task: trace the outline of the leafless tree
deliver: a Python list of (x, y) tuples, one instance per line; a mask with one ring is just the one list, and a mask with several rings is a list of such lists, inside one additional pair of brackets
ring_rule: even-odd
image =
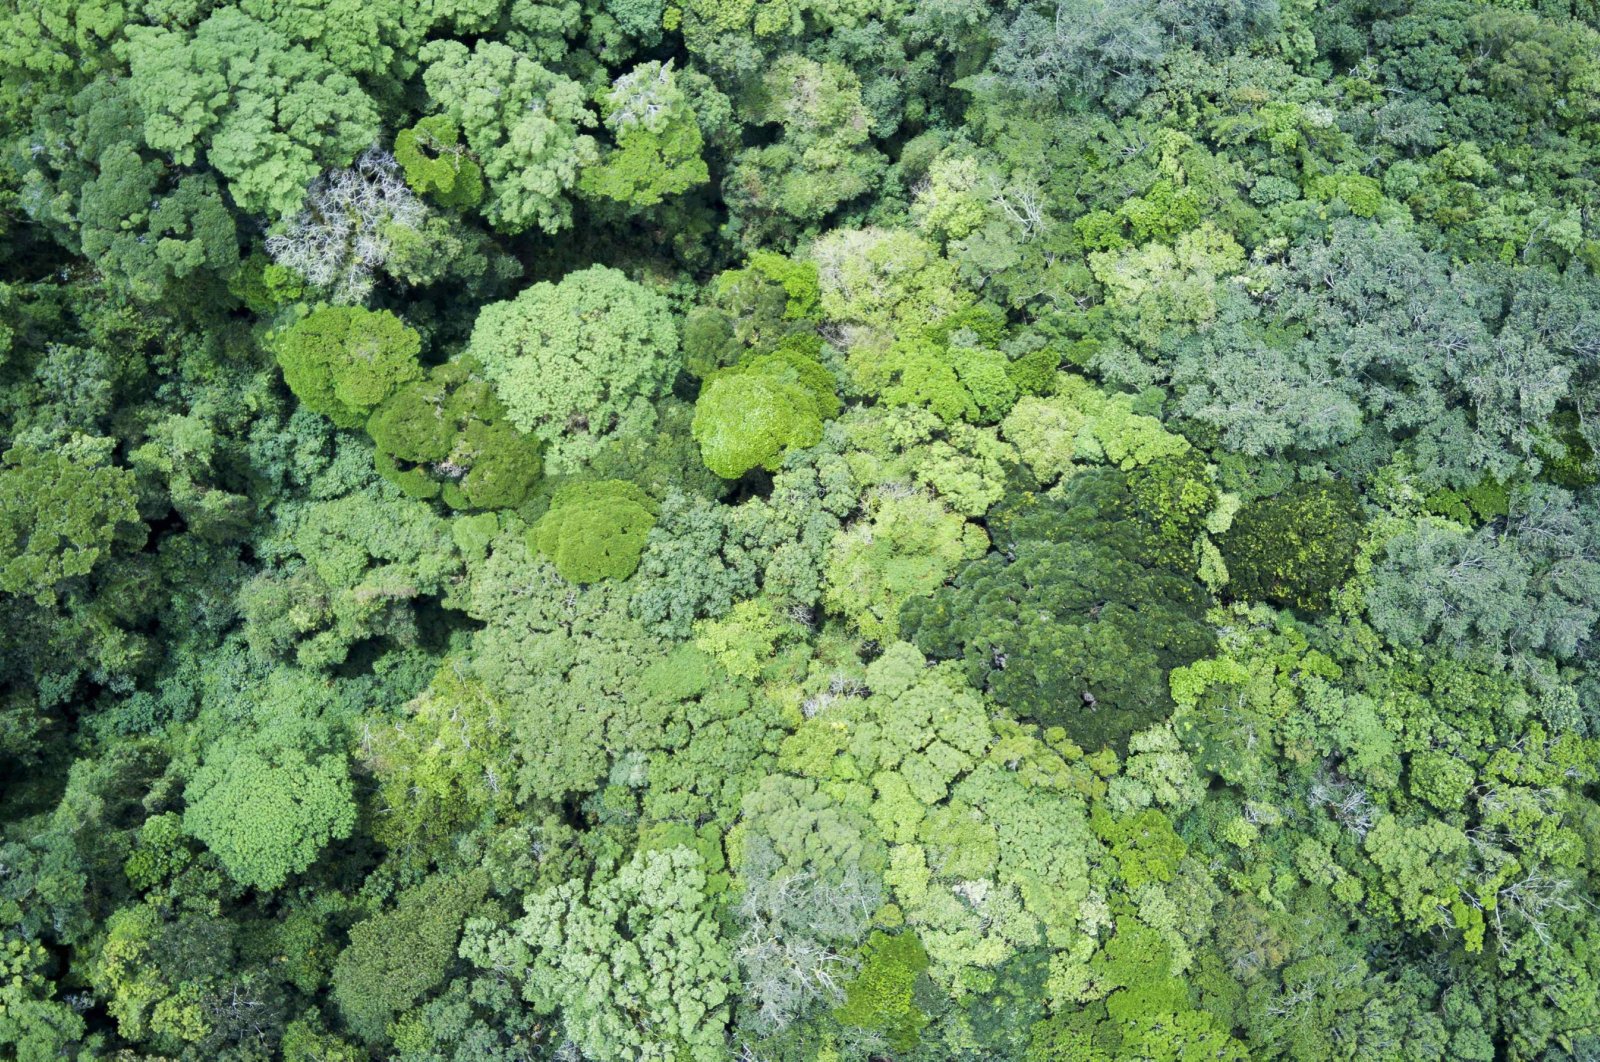
[(826, 875), (784, 867), (769, 845), (755, 838), (748, 848), (741, 874), (746, 888), (735, 913), (745, 928), (735, 947), (748, 995), (755, 1008), (758, 1024), (775, 1031), (784, 1028), (815, 1000), (835, 1004), (843, 1001), (843, 986), (855, 969), (857, 962), (843, 951), (859, 940), (881, 899), (881, 885), (856, 865)]
[(1336, 820), (1359, 837), (1364, 837), (1376, 821), (1378, 810), (1364, 789), (1350, 780), (1341, 777), (1331, 770), (1325, 769), (1316, 776), (1307, 792), (1307, 802), (1313, 808), (1326, 808)]
[(327, 172), (307, 189), (304, 209), (267, 240), (266, 249), (276, 263), (295, 271), (338, 303), (362, 302), (372, 290), (375, 272), (387, 261), (396, 228), (418, 229), (426, 215), (426, 207), (407, 185), (393, 155), (373, 147), (362, 154), (351, 168)]

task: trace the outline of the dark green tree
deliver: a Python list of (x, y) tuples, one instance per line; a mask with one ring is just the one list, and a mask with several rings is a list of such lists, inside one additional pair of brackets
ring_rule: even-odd
[(1362, 537), (1364, 518), (1354, 489), (1345, 481), (1298, 483), (1277, 495), (1248, 503), (1236, 514), (1230, 527), (1218, 543), (1229, 573), (1229, 591), (1234, 597), (1273, 603), (1313, 612), (1328, 608), (1332, 595), (1349, 575)]
[(426, 378), (403, 385), (373, 412), (366, 425), (375, 445), (375, 458), (379, 472), (414, 498), (439, 498), (454, 509), (513, 509), (525, 500), (542, 471), (538, 442), (516, 430), (504, 417), (504, 409), (474, 362), (460, 358), (431, 369)]
[(1166, 715), (1173, 705), (1166, 682), (1169, 670), (1208, 654), (1215, 642), (1202, 617), (1209, 598), (1190, 572), (1159, 567), (1160, 543), (1140, 515), (1122, 472), (1094, 468), (1068, 479), (1059, 498), (1017, 498), (990, 519), (996, 551), (966, 567), (950, 586), (927, 598), (913, 598), (904, 605), (901, 624), (925, 654), (962, 660), (971, 679), (1018, 715), (1050, 726), (1064, 726), (1073, 740), (1088, 749), (1123, 745), (1131, 734)]
[(341, 952), (332, 972), (332, 991), (347, 1025), (356, 1035), (371, 1043), (385, 1042), (390, 1021), (426, 993), (443, 984), (453, 963), (465, 920), (481, 902), (489, 885), (484, 874), (480, 871), (454, 875), (438, 875), (401, 893), (394, 909), (367, 918), (351, 928), (349, 945)]

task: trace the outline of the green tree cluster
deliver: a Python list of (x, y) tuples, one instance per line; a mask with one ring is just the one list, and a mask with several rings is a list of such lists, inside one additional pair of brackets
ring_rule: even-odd
[(542, 465), (538, 443), (509, 425), (504, 410), (477, 366), (469, 360), (456, 360), (432, 368), (425, 377), (402, 386), (373, 411), (365, 426), (373, 441), (378, 471), (411, 497), (439, 498), (452, 509), (505, 509), (520, 506), (540, 476)]
[(1007, 0), (0, 0), (0, 1058), (326, 1062), (956, 1062), (1563, 1062), (1600, 1057), (1600, 539), (1600, 18), (1593, 0)]

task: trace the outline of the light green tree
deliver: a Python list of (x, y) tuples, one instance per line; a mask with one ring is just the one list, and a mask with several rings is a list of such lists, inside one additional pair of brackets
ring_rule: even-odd
[(444, 596), (460, 573), (462, 559), (449, 522), (439, 517), (428, 503), (405, 497), (379, 479), (370, 488), (323, 501), (283, 505), (275, 531), (261, 540), (262, 551), (284, 558), (281, 566), (261, 572), (242, 587), (238, 600), (245, 620), (244, 634), (255, 655), (264, 661), (290, 655), (303, 667), (324, 668), (341, 664), (356, 643), (380, 637), (396, 645), (413, 645), (419, 640), (414, 605), (424, 598)]
[(601, 155), (600, 163), (583, 171), (578, 187), (585, 195), (618, 201), (634, 208), (650, 207), (708, 181), (710, 173), (702, 157), (703, 137), (689, 99), (677, 83), (670, 63), (644, 62), (616, 79), (600, 100), (602, 118), (616, 145)]
[(788, 349), (748, 359), (735, 368), (713, 374), (705, 383), (696, 404), (692, 431), (707, 467), (723, 479), (736, 479), (755, 467), (776, 471), (788, 450), (814, 445), (821, 440), (824, 421), (838, 415), (839, 403), (831, 374), (811, 357)]
[(438, 13), (436, 5), (421, 6), (386, 0), (241, 0), (239, 8), (292, 40), (323, 57), (338, 70), (361, 79), (383, 95), (394, 93), (393, 83), (416, 72), (416, 51)]
[(323, 170), (350, 165), (357, 153), (378, 138), (378, 116), (373, 105), (353, 78), (235, 6), (220, 7), (192, 31), (151, 26), (130, 26), (126, 44), (132, 94), (144, 111), (144, 136), (151, 148), (168, 153), (178, 165), (193, 166), (201, 157), (227, 180), (231, 195), (246, 211), (284, 216), (299, 208), (305, 187)]
[(670, 385), (680, 368), (679, 338), (673, 315), (665, 298), (603, 265), (567, 274), (559, 283), (537, 282), (513, 299), (484, 306), (477, 317), (467, 352), (482, 364), (514, 426), (553, 445), (552, 462), (565, 453), (578, 458), (598, 440), (625, 427), (636, 427), (651, 416), (649, 402)]
[(528, 534), (530, 547), (549, 557), (564, 579), (576, 583), (589, 583), (604, 579), (625, 579), (636, 569), (650, 529), (655, 525), (658, 506), (640, 487), (627, 481), (606, 480), (595, 482), (566, 484), (555, 493), (549, 509)]
[(1017, 400), (1017, 389), (1009, 374), (1009, 360), (999, 351), (938, 343), (927, 339), (916, 339), (895, 343), (879, 363), (859, 375), (881, 378), (882, 384), (875, 389), (888, 406), (915, 405), (930, 408), (946, 423), (961, 420), (978, 424), (992, 424), (1006, 414)]
[(1217, 294), (1224, 278), (1239, 271), (1244, 265), (1244, 251), (1232, 237), (1207, 222), (1177, 237), (1172, 246), (1153, 242), (1138, 248), (1093, 252), (1089, 257), (1090, 268), (1106, 292), (1107, 305), (1127, 338), (1151, 345), (1175, 329), (1193, 329), (1212, 320), (1217, 315)]
[(480, 39), (472, 50), (457, 40), (438, 40), (424, 45), (418, 55), (426, 65), (423, 81), (434, 104), (459, 125), (488, 182), (488, 193), (483, 203), (484, 214), (498, 230), (513, 234), (535, 226), (547, 232), (556, 232), (571, 223), (571, 206), (565, 195), (576, 184), (580, 169), (596, 160), (595, 140), (578, 130), (592, 120), (581, 86), (504, 43)]
[(682, 847), (638, 851), (613, 874), (569, 881), (528, 898), (526, 916), (504, 930), (484, 922), (470, 923), (462, 951), (481, 965), (517, 973), (524, 997), (540, 1013), (558, 1013), (566, 1034), (586, 1055), (600, 1062), (653, 1058), (683, 1062), (719, 1062), (726, 1057), (725, 1037), (735, 967), (710, 902), (710, 886), (701, 855)]
[(288, 877), (309, 867), (328, 842), (348, 837), (355, 826), (356, 811), (346, 758), (342, 753), (320, 750), (310, 741), (303, 745), (291, 729), (228, 741), (210, 752), (185, 789), (184, 828), (212, 851), (237, 882), (265, 890), (277, 889)]
[(973, 298), (958, 281), (955, 265), (940, 254), (937, 247), (913, 231), (873, 227), (862, 229), (837, 229), (816, 240), (809, 255), (819, 269), (820, 307), (822, 318), (842, 328), (853, 353), (862, 352), (851, 360), (852, 375), (870, 375), (881, 352), (898, 336), (918, 332), (968, 306)]
[(28, 596), (44, 606), (54, 602), (64, 581), (87, 575), (111, 554), (117, 544), (131, 545), (142, 540), (146, 532), (139, 518), (134, 474), (111, 463), (111, 441), (78, 436), (52, 451), (24, 444), (7, 450), (0, 460), (0, 591)]
[(1393, 902), (1396, 917), (1422, 931), (1454, 924), (1458, 916), (1464, 924), (1467, 917), (1463, 894), (1471, 846), (1468, 837), (1459, 828), (1434, 819), (1407, 825), (1394, 816), (1384, 816), (1365, 837), (1364, 846), (1374, 865), (1380, 869), (1383, 890)]
[(892, 486), (881, 487), (868, 498), (863, 516), (839, 532), (831, 547), (827, 564), (824, 600), (828, 607), (847, 617), (864, 638), (886, 643), (899, 635), (901, 607), (909, 597), (929, 595), (947, 582), (964, 563), (985, 555), (989, 545), (986, 533), (926, 493)]

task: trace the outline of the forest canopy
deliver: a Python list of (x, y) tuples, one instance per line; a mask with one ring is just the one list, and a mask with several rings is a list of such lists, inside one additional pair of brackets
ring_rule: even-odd
[(53, 1062), (1593, 1062), (1600, 1054), (1600, 3), (1573, 0), (0, 0), (0, 1059)]

